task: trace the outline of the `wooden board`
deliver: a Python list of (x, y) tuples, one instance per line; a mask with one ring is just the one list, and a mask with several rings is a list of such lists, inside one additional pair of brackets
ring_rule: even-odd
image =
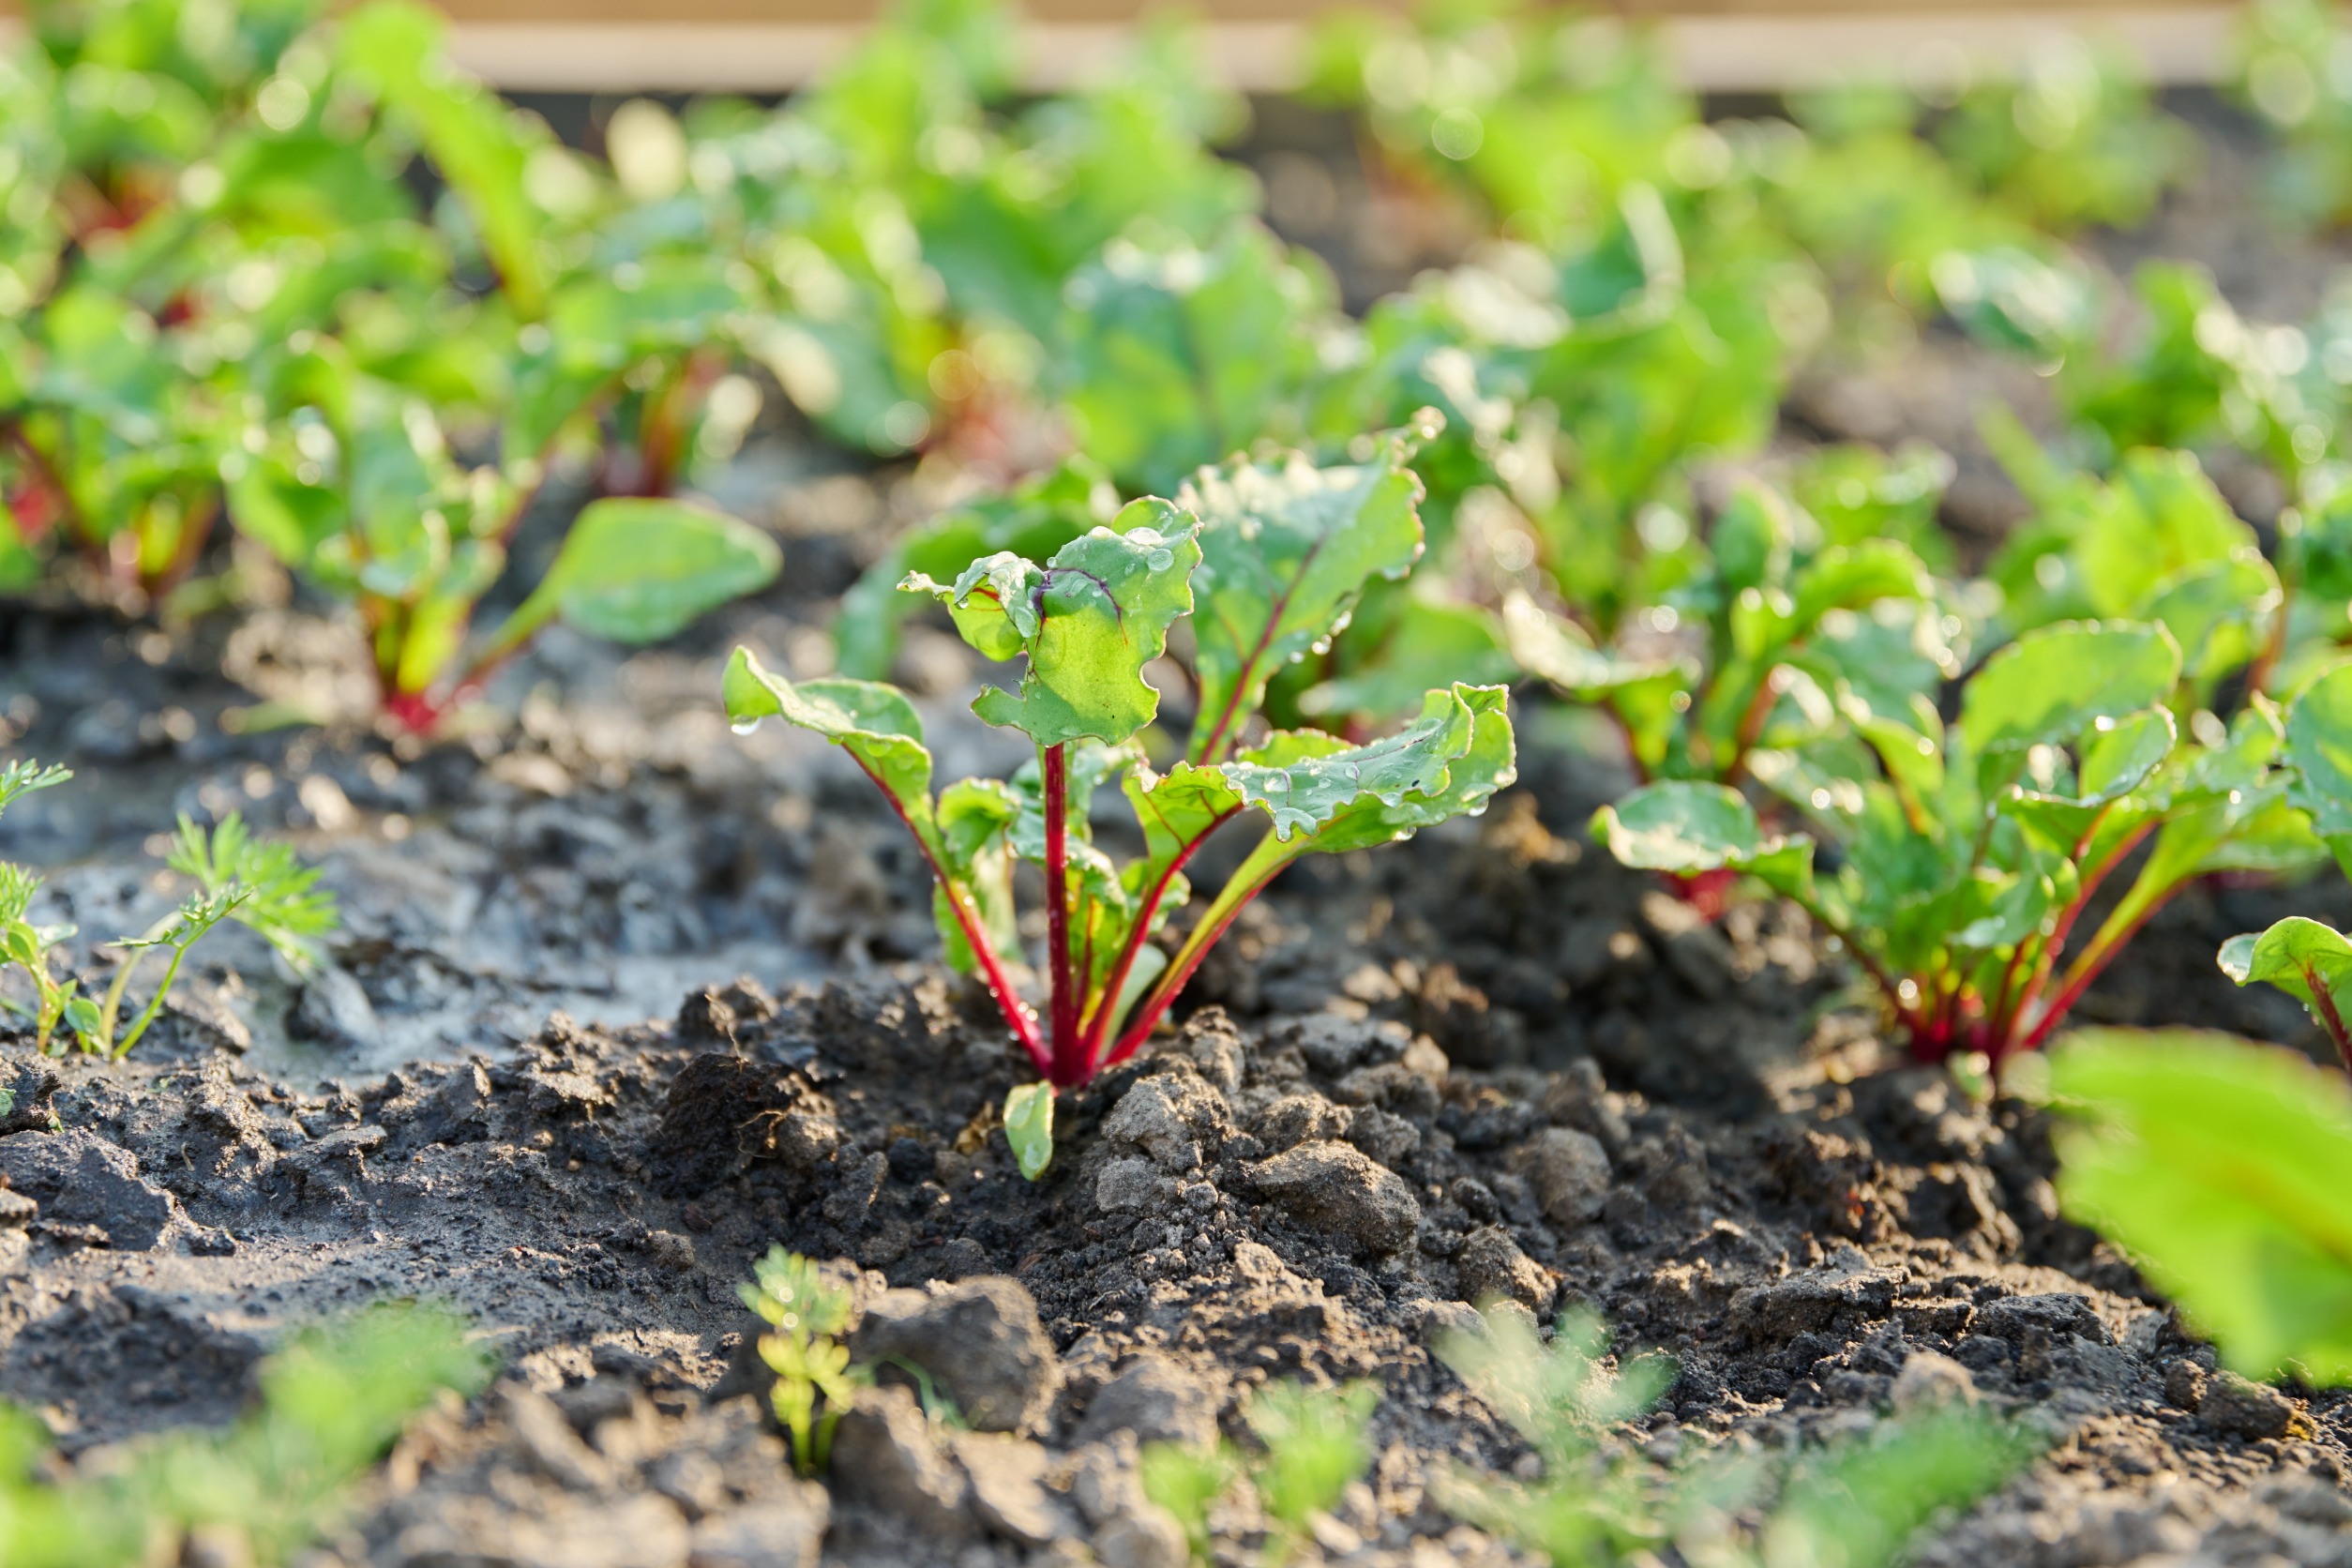
[[(2053, 36), (2075, 32), (2128, 49), (2157, 81), (2186, 83), (2219, 81), (2230, 68), (2230, 39), (2239, 5), (2228, 0), (1621, 0), (1613, 8), (1658, 23), (1682, 79), (1700, 90), (1740, 91), (1798, 86), (1862, 74), (1949, 73), (1955, 61), (2005, 70)], [(463, 65), (512, 89), (607, 91), (781, 91), (805, 83), (850, 46), (876, 8), (871, 0), (443, 0), (458, 24), (453, 49)], [(1238, 87), (1280, 91), (1298, 78), (1304, 20), (1320, 8), (1318, 0), (1193, 0), (1187, 8), (1205, 19), (1214, 64)], [(1022, 43), (1032, 84), (1047, 90), (1084, 79), (1127, 45), (1126, 23), (1148, 8), (1138, 0), (1028, 0)], [(0, 20), (20, 8), (20, 0), (0, 0)]]

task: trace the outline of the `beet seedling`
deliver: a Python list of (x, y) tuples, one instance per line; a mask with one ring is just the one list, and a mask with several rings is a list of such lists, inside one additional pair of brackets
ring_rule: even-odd
[[(1355, 746), (1322, 732), (1259, 732), (1252, 727), (1271, 677), (1332, 637), (1372, 578), (1405, 575), (1423, 548), (1410, 437), (1394, 434), (1364, 463), (1319, 469), (1301, 457), (1203, 469), (1174, 501), (1141, 499), (1039, 563), (1004, 551), (972, 562), (951, 583), (912, 573), (904, 588), (942, 600), (966, 641), (989, 659), (1024, 661), (1016, 688), (987, 687), (972, 705), (982, 719), (1029, 735), (1037, 758), (1009, 780), (963, 779), (933, 796), (931, 760), (913, 704), (893, 686), (839, 677), (792, 683), (738, 648), (725, 677), (725, 703), (739, 730), (774, 716), (840, 744), (879, 785), (917, 841), (936, 879), (935, 910), (950, 965), (983, 977), (1015, 1035), (1050, 1088), (1075, 1087), (1138, 1050), (1246, 902), (1304, 854), (1374, 847), (1483, 807), (1514, 775), (1514, 742), (1502, 687), (1458, 685), (1427, 692), (1418, 716), (1394, 733)], [(1152, 940), (1191, 896), (1185, 871), (1203, 844), (1229, 821), (1256, 811), (1271, 827), (1170, 953)], [(1160, 716), (1161, 692), (1144, 678), (1180, 621), (1191, 630), (1194, 716), (1182, 758), (1160, 769), (1147, 760), (1141, 735)], [(1042, 1019), (1024, 1000), (1012, 971), (1023, 958), (1014, 908), (1014, 867), (1040, 867), (1047, 890), (1046, 1004)], [(1123, 867), (1092, 841), (1091, 805), (1099, 787), (1119, 785), (1135, 811), (1145, 853)], [(1050, 1127), (1028, 1089), (1007, 1112), (1033, 1138)]]
[(1642, 617), (1650, 653), (1601, 649), (1578, 624), (1547, 613), (1522, 596), (1509, 601), (1504, 619), (1513, 653), (1522, 666), (1573, 701), (1600, 705), (1617, 721), (1642, 778), (1699, 778), (1735, 785), (1753, 771), (1774, 782), (1826, 765), (1817, 754), (1852, 713), (1907, 715), (1960, 664), (1927, 570), (1908, 547), (1884, 538), (1829, 544), (1815, 520), (1770, 488), (1752, 482), (1742, 486), (1712, 529), (1707, 561), (1687, 584)]
[[(2198, 877), (2218, 870), (2282, 871), (2310, 866), (2322, 852), (2307, 811), (2288, 797), (2293, 770), (2279, 766), (2284, 731), (2275, 706), (2257, 697), (2227, 727), (2202, 710), (2184, 728), (2169, 709), (2182, 672), (2181, 649), (2162, 625), (2065, 622), (2029, 634), (1988, 659), (1962, 686), (1958, 721), (1945, 726), (1923, 701), (1907, 716), (1876, 713), (1854, 718), (1847, 771), (1816, 774), (1802, 807), (1837, 849), (1834, 872), (1817, 872), (1813, 837), (1767, 835), (1747, 799), (1722, 785), (1674, 780), (1648, 785), (1595, 816), (1594, 833), (1626, 864), (1686, 875), (1724, 869), (1749, 874), (1806, 909), (1872, 978), (1915, 1054), (1927, 1062), (1979, 1050), (1996, 1066), (2040, 1043), (2156, 910)], [(2135, 878), (2087, 942), (2069, 949), (2078, 923), (2103, 884), (2146, 844)]]

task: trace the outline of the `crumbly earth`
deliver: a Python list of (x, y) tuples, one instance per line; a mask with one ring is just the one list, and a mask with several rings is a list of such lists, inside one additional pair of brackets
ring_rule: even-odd
[[(736, 743), (668, 655), (615, 682), (640, 715), (545, 702), (510, 733), (421, 752), (256, 734), (125, 759), (43, 796), (8, 847), (73, 832), (60, 912), (109, 930), (165, 897), (131, 873), (116, 821), (156, 820), (142, 789), (168, 778), (195, 805), (231, 789), (271, 821), (295, 821), (352, 909), (335, 970), (304, 985), (230, 947), (128, 1064), (4, 1051), (17, 1098), (0, 1168), (23, 1198), (0, 1243), (0, 1392), (42, 1412), (69, 1455), (164, 1425), (227, 1419), (284, 1327), (384, 1294), (452, 1301), (500, 1348), (507, 1380), (471, 1409), (429, 1416), (372, 1484), (374, 1501), (323, 1563), (537, 1565), (793, 1562), (1170, 1562), (1171, 1537), (1134, 1490), (1135, 1442), (1238, 1431), (1238, 1403), (1267, 1379), (1376, 1380), (1380, 1459), (1307, 1554), (1361, 1564), (1506, 1560), (1426, 1497), (1428, 1475), (1451, 1459), (1507, 1470), (1525, 1451), (1428, 1351), (1475, 1298), (1514, 1297), (1540, 1315), (1580, 1301), (1681, 1367), (1665, 1404), (1626, 1440), (1655, 1455), (1851, 1431), (1887, 1410), (1907, 1364), (1959, 1377), (2048, 1434), (2050, 1455), (1927, 1547), (1934, 1563), (2352, 1562), (2352, 1397), (2235, 1384), (2109, 1249), (2057, 1215), (2039, 1113), (1968, 1102), (1944, 1076), (1888, 1063), (1835, 962), (1791, 911), (1751, 905), (1715, 927), (1590, 848), (1578, 826), (1611, 780), (1544, 750), (1490, 814), (1379, 854), (1317, 865), (1276, 890), (1202, 979), (1184, 1029), (1061, 1106), (1057, 1162), (1034, 1186), (1019, 1179), (991, 1112), (1022, 1067), (982, 995), (928, 967), (920, 872), (823, 752), (767, 733)], [(857, 1286), (862, 1349), (921, 1366), (989, 1430), (942, 1436), (885, 1388), (845, 1424), (832, 1487), (793, 1483), (761, 1416), (736, 1282), (772, 1243), (830, 1259)], [(2299, 1017), (2184, 960), (2300, 894), (2209, 890), (2170, 913), (2092, 1011), (2300, 1037)], [(226, 700), (86, 626), (83, 658), (32, 660), (31, 674), (101, 666), (128, 704)], [(634, 978), (748, 954), (756, 979), (694, 989), (650, 1024)], [(1259, 1520), (1223, 1515), (1224, 1546), (1245, 1553)]]
[[(287, 1327), (384, 1295), (444, 1299), (469, 1313), (507, 1369), (490, 1395), (429, 1413), (370, 1481), (355, 1522), (309, 1568), (747, 1568), (763, 1563), (1177, 1566), (1183, 1546), (1136, 1487), (1137, 1444), (1241, 1434), (1240, 1404), (1268, 1380), (1376, 1381), (1378, 1462), (1293, 1560), (1374, 1565), (1521, 1561), (1432, 1500), (1441, 1466), (1522, 1471), (1532, 1457), (1429, 1350), (1489, 1295), (1548, 1315), (1580, 1302), (1681, 1368), (1661, 1407), (1616, 1441), (1657, 1464), (1726, 1443), (1771, 1449), (1864, 1429), (1911, 1387), (1967, 1387), (2048, 1439), (2038, 1464), (1921, 1546), (1930, 1564), (2352, 1564), (2352, 1395), (2236, 1381), (2109, 1247), (2058, 1214), (2043, 1117), (1894, 1060), (1840, 963), (1792, 910), (1747, 905), (1715, 926), (1591, 848), (1581, 824), (1620, 781), (1529, 711), (1521, 782), (1482, 820), (1295, 871), (1260, 902), (1196, 982), (1182, 1028), (1060, 1107), (1056, 1163), (1034, 1185), (1019, 1178), (992, 1111), (1024, 1070), (982, 996), (937, 969), (921, 865), (855, 771), (806, 736), (731, 736), (715, 701), (716, 657), (739, 639), (807, 675), (835, 598), (882, 540), (933, 502), (930, 475), (823, 473), (795, 447), (746, 465), (736, 501), (787, 536), (791, 581), (662, 651), (627, 657), (555, 633), (501, 683), (490, 716), (430, 747), (357, 728), (271, 729), (272, 702), (348, 716), (366, 702), (348, 637), (297, 603), (177, 636), (68, 610), (0, 615), (0, 743), (83, 773), (10, 808), (0, 851), (50, 870), (45, 914), (83, 927), (75, 967), (102, 975), (89, 940), (143, 927), (171, 903), (150, 841), (174, 812), (242, 808), (322, 863), (347, 915), (328, 970), (298, 977), (238, 932), (201, 948), (175, 1004), (129, 1063), (43, 1059), (1, 1030), (0, 1395), (38, 1411), (77, 1465), (143, 1431), (231, 1418)], [(841, 1425), (829, 1484), (795, 1482), (763, 1409), (738, 1281), (776, 1243), (829, 1261), (859, 1303), (854, 1349), (885, 1371)], [(2212, 883), (2167, 909), (2081, 1007), (2086, 1018), (2217, 1027), (2314, 1049), (2314, 1032), (2289, 999), (2231, 987), (2211, 966), (2219, 941), (2292, 910), (2352, 919), (2352, 896), (2333, 878), (2306, 889)], [(1902, 402), (1852, 370), (1799, 389), (1788, 437), (1960, 432), (1969, 399), (2011, 372), (1935, 339)], [(1014, 760), (961, 706), (978, 671), (954, 641), (918, 626), (902, 661), (949, 776)], [(1947, 520), (1966, 542), (1996, 538), (2013, 503), (1983, 484), (1956, 495)], [(1218, 1515), (1218, 1560), (1254, 1561), (1263, 1525), (1244, 1504)], [(927, 1425), (907, 1388), (915, 1368), (972, 1429)]]

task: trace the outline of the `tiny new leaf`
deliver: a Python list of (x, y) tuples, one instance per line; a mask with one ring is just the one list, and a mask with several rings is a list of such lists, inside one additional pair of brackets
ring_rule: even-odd
[(1016, 1086), (1008, 1093), (1003, 1113), (1006, 1135), (1024, 1178), (1033, 1183), (1048, 1166), (1053, 1153), (1053, 1116), (1055, 1091), (1051, 1083), (1043, 1080)]
[(1008, 551), (972, 563), (950, 587), (912, 573), (904, 585), (911, 592), (933, 594), (947, 604), (966, 640), (984, 656), (1001, 660), (1026, 654), (1027, 663), (1017, 693), (991, 686), (974, 701), (973, 711), (987, 722), (1025, 731), (1043, 748), (1090, 737), (1114, 743), (1127, 739), (1156, 716), (1159, 694), (1140, 677), (1143, 668), (1164, 652), (1168, 625), (1194, 609), (1190, 578), (1202, 554), (1190, 516), (1166, 502), (1148, 498), (1124, 507), (1110, 528), (1097, 528), (1064, 546), (1042, 567)]

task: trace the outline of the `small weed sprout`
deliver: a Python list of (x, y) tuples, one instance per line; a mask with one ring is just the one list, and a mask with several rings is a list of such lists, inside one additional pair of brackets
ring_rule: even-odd
[(1637, 1357), (1614, 1371), (1604, 1363), (1608, 1339), (1596, 1315), (1572, 1311), (1546, 1347), (1524, 1314), (1489, 1307), (1478, 1331), (1445, 1335), (1437, 1353), (1486, 1406), (1526, 1438), (1544, 1466), (1540, 1478), (1523, 1483), (1456, 1469), (1439, 1477), (1436, 1496), (1449, 1513), (1517, 1542), (1560, 1568), (1632, 1568), (1666, 1558), (1718, 1568), (1884, 1568), (1920, 1528), (1945, 1509), (1966, 1506), (2003, 1483), (2036, 1452), (2033, 1442), (2005, 1421), (1953, 1403), (1879, 1424), (1867, 1434), (1813, 1454), (1787, 1471), (1759, 1530), (1749, 1521), (1774, 1487), (1771, 1467), (1757, 1455), (1718, 1451), (1668, 1470), (1633, 1454), (1605, 1455), (1604, 1434), (1651, 1409), (1675, 1379), (1674, 1363), (1660, 1355)]
[(851, 1370), (848, 1349), (835, 1338), (847, 1327), (852, 1303), (849, 1291), (825, 1280), (814, 1261), (776, 1245), (756, 1266), (754, 1282), (739, 1286), (740, 1298), (773, 1330), (759, 1340), (759, 1351), (776, 1376), (771, 1396), (776, 1417), (789, 1435), (795, 1469), (803, 1475), (820, 1474), (828, 1467), (833, 1430), (852, 1399), (857, 1380)]
[(1228, 1442), (1205, 1451), (1170, 1443), (1150, 1444), (1142, 1454), (1142, 1482), (1147, 1495), (1183, 1525), (1197, 1560), (1211, 1560), (1210, 1520), (1214, 1509), (1238, 1481), (1248, 1480), (1266, 1521), (1267, 1538), (1260, 1562), (1267, 1568), (1278, 1568), (1308, 1537), (1314, 1517), (1335, 1507), (1346, 1488), (1366, 1471), (1373, 1455), (1367, 1428), (1380, 1397), (1377, 1384), (1359, 1382), (1314, 1391), (1297, 1384), (1269, 1385), (1253, 1396), (1243, 1417), (1264, 1449), (1247, 1456)]
[[(27, 913), (43, 882), (21, 866), (0, 862), (0, 967), (12, 966), (27, 975), (34, 996), (29, 1004), (0, 996), (0, 1005), (32, 1018), (37, 1048), (46, 1055), (61, 1024), (72, 1033), (84, 1051), (120, 1061), (136, 1046), (161, 1012), (190, 948), (224, 920), (234, 920), (258, 933), (299, 972), (308, 972), (323, 957), (322, 941), (339, 927), (334, 896), (318, 888), (319, 870), (303, 866), (289, 845), (262, 842), (234, 811), (209, 834), (183, 815), (167, 865), (197, 884), (196, 891), (142, 935), (110, 942), (124, 955), (102, 999), (86, 996), (73, 978), (60, 980), (52, 972), (52, 950), (76, 933), (71, 927), (35, 927)], [(24, 792), (63, 783), (72, 776), (68, 769), (24, 761), (0, 766), (0, 809)], [(149, 950), (167, 951), (167, 967), (145, 1007), (121, 1031), (121, 1015), (129, 982)]]
[[(30, 981), (34, 995), (29, 1006), (0, 996), (0, 1004), (32, 1018), (38, 1048), (45, 1053), (60, 1022), (83, 1034), (96, 1027), (96, 1007), (70, 979), (60, 981), (51, 972), (50, 949), (75, 934), (71, 927), (35, 927), (28, 918), (29, 908), (43, 883), (28, 870), (11, 863), (0, 862), (0, 959), (21, 970)], [(24, 761), (0, 765), (0, 812), (15, 799), (33, 791), (61, 785), (72, 776), (68, 769)]]
[(144, 1564), (199, 1560), (191, 1543), (201, 1538), (217, 1548), (200, 1556), (274, 1568), (348, 1518), (349, 1488), (394, 1442), (410, 1419), (446, 1390), (469, 1396), (487, 1381), (490, 1364), (456, 1318), (430, 1308), (383, 1304), (298, 1336), (263, 1366), (261, 1408), (225, 1431), (185, 1431), (138, 1441), (105, 1474), (52, 1481), (47, 1431), (31, 1412), (0, 1407), (0, 1535), (9, 1568), (139, 1568)]
[(1620, 1553), (1667, 1543), (1665, 1513), (1646, 1495), (1636, 1469), (1600, 1462), (1601, 1438), (1609, 1428), (1645, 1413), (1674, 1381), (1676, 1365), (1665, 1356), (1637, 1357), (1615, 1370), (1605, 1363), (1609, 1339), (1597, 1315), (1584, 1309), (1564, 1315), (1548, 1348), (1539, 1337), (1531, 1319), (1515, 1311), (1490, 1305), (1478, 1331), (1446, 1334), (1437, 1345), (1438, 1355), (1483, 1402), (1527, 1440), (1544, 1464), (1542, 1479), (1524, 1485), (1455, 1470), (1440, 1477), (1438, 1500), (1460, 1518), (1510, 1536), (1565, 1568), (1615, 1560)]

